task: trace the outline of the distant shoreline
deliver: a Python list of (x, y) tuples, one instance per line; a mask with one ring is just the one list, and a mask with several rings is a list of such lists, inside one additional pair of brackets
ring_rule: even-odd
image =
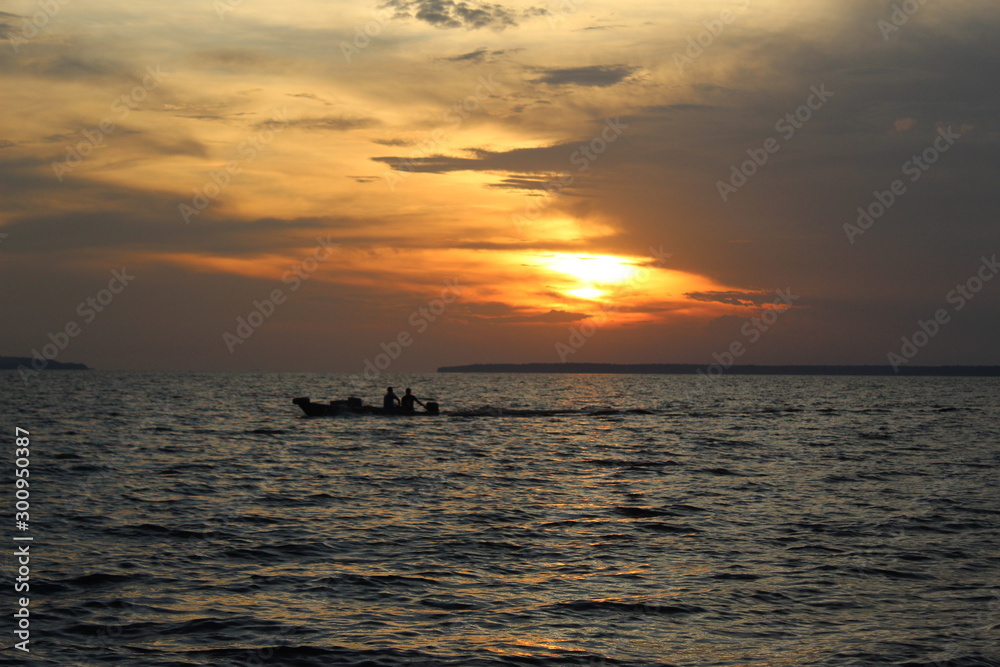
[[(14, 357), (0, 356), (0, 370), (16, 370), (21, 366), (31, 370), (35, 370), (35, 366), (31, 365), (37, 360), (30, 357)], [(93, 370), (84, 364), (78, 363), (59, 362), (52, 359), (46, 359), (42, 370)]]
[[(734, 365), (720, 372), (712, 372), (711, 375), (777, 375), (894, 376), (1000, 377), (1000, 366), (900, 366), (898, 374), (891, 366), (867, 365)], [(623, 364), (601, 363), (527, 363), (523, 364), (478, 364), (438, 367), (437, 373), (565, 373), (588, 374), (676, 374), (680, 375), (709, 374), (709, 365), (700, 364)]]

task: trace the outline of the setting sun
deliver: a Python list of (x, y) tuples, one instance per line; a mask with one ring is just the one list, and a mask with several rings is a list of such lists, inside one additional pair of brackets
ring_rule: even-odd
[(550, 270), (565, 274), (589, 283), (608, 284), (616, 284), (624, 282), (634, 277), (636, 272), (635, 261), (642, 261), (629, 258), (606, 255), (579, 255), (557, 254), (545, 260), (543, 265)]
[(604, 291), (591, 287), (585, 287), (576, 289), (568, 290), (565, 293), (572, 296), (584, 299), (596, 299), (604, 295)]

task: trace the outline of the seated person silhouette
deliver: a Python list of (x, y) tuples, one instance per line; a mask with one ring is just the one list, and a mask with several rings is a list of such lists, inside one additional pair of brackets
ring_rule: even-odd
[(385, 395), (383, 399), (383, 410), (395, 410), (399, 406), (400, 400), (394, 393), (392, 387), (388, 387)]
[(400, 404), (401, 410), (410, 412), (414, 411), (414, 404), (417, 399), (412, 394), (410, 388), (406, 388), (404, 396), (400, 400)]

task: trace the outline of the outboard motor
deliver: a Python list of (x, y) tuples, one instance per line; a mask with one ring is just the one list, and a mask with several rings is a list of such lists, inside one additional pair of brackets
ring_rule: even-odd
[(347, 400), (347, 408), (361, 408), (363, 405), (362, 399), (355, 397), (349, 397)]
[(439, 403), (432, 401), (428, 401), (430, 402), (425, 403), (425, 408), (428, 413), (433, 414), (439, 414)]

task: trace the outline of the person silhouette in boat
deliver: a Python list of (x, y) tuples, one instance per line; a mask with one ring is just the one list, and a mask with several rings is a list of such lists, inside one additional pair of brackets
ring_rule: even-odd
[(412, 395), (410, 388), (406, 388), (404, 396), (400, 400), (400, 410), (408, 412), (412, 412), (415, 410), (414, 403), (418, 401), (415, 396)]
[(383, 399), (383, 410), (396, 410), (400, 403), (400, 400), (398, 396), (394, 394), (393, 387), (388, 387), (385, 395)]

